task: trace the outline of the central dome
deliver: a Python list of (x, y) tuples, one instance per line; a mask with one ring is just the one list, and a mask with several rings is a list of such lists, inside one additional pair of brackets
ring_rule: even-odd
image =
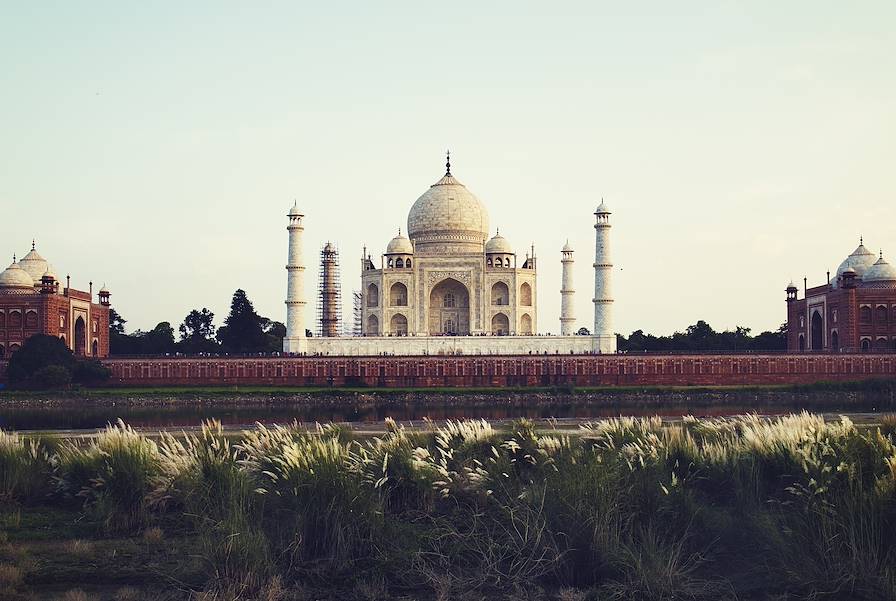
[(416, 250), (425, 252), (427, 247), (434, 248), (438, 244), (438, 252), (481, 252), (489, 231), (489, 222), (487, 210), (480, 200), (453, 176), (449, 171), (416, 200), (408, 215), (407, 226), (408, 235), (414, 241)]

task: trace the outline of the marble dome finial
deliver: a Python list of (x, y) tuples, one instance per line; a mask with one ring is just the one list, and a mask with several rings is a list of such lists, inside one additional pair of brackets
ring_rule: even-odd
[(451, 171), (450, 170), (451, 166), (450, 161), (450, 149), (446, 149), (446, 175), (451, 175)]

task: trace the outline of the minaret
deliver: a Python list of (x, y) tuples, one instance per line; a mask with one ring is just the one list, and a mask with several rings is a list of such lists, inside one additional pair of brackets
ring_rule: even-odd
[(611, 225), (609, 219), (611, 212), (603, 200), (595, 212), (596, 220), (595, 227), (596, 235), (594, 268), (595, 272), (594, 312), (594, 324), (593, 335), (595, 339), (594, 350), (603, 353), (612, 353), (616, 351), (616, 339), (613, 327), (612, 312), (613, 305), (612, 282), (612, 261), (609, 242)]
[(306, 349), (306, 343), (304, 319), (305, 302), (304, 297), (304, 271), (302, 247), (303, 223), (303, 216), (295, 204), (288, 214), (289, 223), (288, 227), (289, 239), (288, 262), (286, 267), (288, 275), (287, 282), (287, 299), (286, 336), (283, 341), (283, 350), (287, 353), (303, 353)]
[(336, 337), (340, 335), (342, 326), (341, 319), (341, 289), (340, 285), (338, 251), (331, 242), (327, 242), (321, 251), (321, 262), (319, 276), (318, 336), (325, 337)]
[(575, 334), (574, 328), (575, 324), (574, 309), (573, 265), (574, 263), (573, 250), (568, 241), (562, 250), (562, 257), (561, 306), (560, 327), (561, 335), (566, 336), (570, 336)]

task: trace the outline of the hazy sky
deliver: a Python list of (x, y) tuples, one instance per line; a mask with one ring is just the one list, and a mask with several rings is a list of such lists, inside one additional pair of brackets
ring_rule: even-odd
[[(329, 239), (341, 248), (343, 295), (359, 287), (361, 245), (377, 255), (406, 219), (409, 206), (443, 173), (444, 149), (451, 147), (454, 174), (487, 205), (491, 220), (522, 256), (533, 241), (538, 255), (539, 330), (559, 331), (560, 249), (568, 237), (576, 251), (577, 318), (589, 328), (592, 320), (593, 210), (603, 196), (614, 211), (616, 330), (668, 333), (705, 318), (715, 327), (775, 328), (785, 319), (784, 288), (790, 279), (818, 284), (865, 237), (866, 245), (896, 261), (896, 2), (509, 2), (169, 2), (1, 2), (0, 21), (0, 254), (24, 254), (35, 236), (39, 251), (79, 288), (106, 283), (130, 330), (170, 320), (176, 326), (190, 309), (208, 306), (223, 321), (233, 290), (244, 287), (261, 314), (285, 320), (286, 213), (295, 198), (306, 215), (307, 289), (316, 291), (318, 249)], [(307, 324), (313, 324), (315, 299), (309, 297)]]

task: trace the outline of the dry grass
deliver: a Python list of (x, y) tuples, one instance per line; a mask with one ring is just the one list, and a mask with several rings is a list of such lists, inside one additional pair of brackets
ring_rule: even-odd
[(92, 556), (94, 551), (94, 547), (92, 542), (80, 539), (76, 539), (68, 542), (65, 546), (65, 550), (72, 555), (79, 558), (87, 558)]
[(586, 597), (586, 592), (576, 589), (568, 588), (564, 588), (559, 591), (557, 595), (557, 601), (585, 601)]
[(140, 601), (144, 598), (141, 592), (137, 588), (126, 586), (118, 589), (113, 596), (113, 601)]
[(880, 417), (880, 426), (881, 433), (885, 436), (892, 436), (896, 437), (896, 414), (885, 414)]
[(144, 543), (153, 546), (160, 546), (164, 541), (164, 533), (160, 527), (152, 527), (144, 530), (142, 538)]
[(7, 564), (0, 564), (0, 591), (4, 588), (15, 588), (21, 585), (24, 579), (23, 571), (19, 567)]
[(73, 589), (66, 592), (59, 597), (57, 601), (100, 601), (97, 595), (89, 594), (80, 589)]
[[(891, 502), (896, 493), (896, 417), (882, 416), (880, 432), (857, 427), (847, 419), (829, 422), (805, 413), (775, 418), (684, 419), (680, 424), (665, 424), (658, 418), (620, 418), (587, 424), (576, 434), (545, 436), (524, 420), (501, 432), (482, 420), (451, 421), (420, 434), (389, 423), (384, 437), (353, 440), (337, 428), (263, 427), (243, 433), (239, 441), (225, 435), (219, 422), (206, 422), (199, 435), (163, 436), (157, 445), (120, 423), (79, 449), (63, 445), (53, 458), (63, 485), (57, 496), (76, 502), (87, 500), (88, 517), (139, 537), (126, 539), (134, 552), (158, 554), (159, 548), (178, 541), (152, 524), (165, 524), (171, 536), (179, 517), (196, 527), (196, 552), (208, 577), (197, 600), (283, 601), (300, 598), (294, 589), (284, 591), (276, 577), (313, 586), (334, 586), (352, 599), (387, 599), (389, 590), (414, 590), (437, 598), (544, 599), (540, 586), (565, 587), (551, 597), (563, 601), (591, 599), (715, 599), (730, 592), (730, 585), (714, 580), (714, 561), (730, 561), (716, 549), (740, 548), (744, 541), (761, 546), (768, 571), (762, 583), (771, 593), (814, 594), (832, 579), (875, 600), (896, 598), (896, 549), (885, 528), (896, 519)], [(63, 557), (99, 557), (105, 543), (74, 540), (60, 545)], [(158, 598), (126, 586), (115, 599)], [(24, 564), (0, 554), (7, 563)]]
[(219, 590), (208, 590), (194, 593), (191, 601), (296, 601), (304, 599), (300, 589), (285, 591), (279, 576), (274, 576), (268, 583), (257, 590), (254, 594), (246, 591), (245, 587), (237, 585)]

